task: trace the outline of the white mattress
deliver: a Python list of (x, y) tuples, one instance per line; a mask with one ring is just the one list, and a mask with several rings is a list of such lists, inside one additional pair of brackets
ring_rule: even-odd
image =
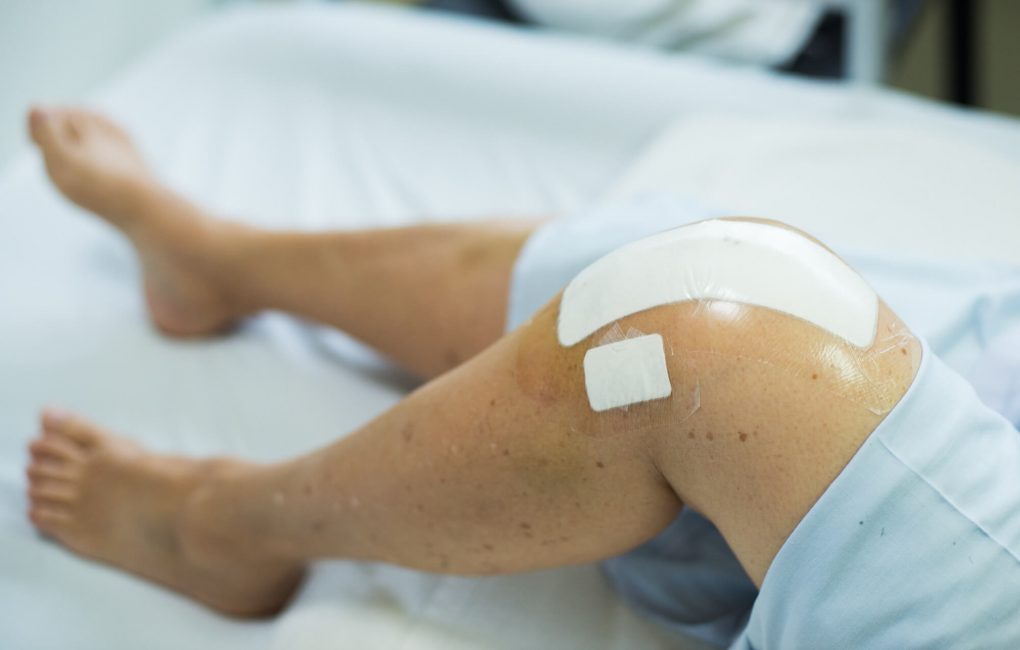
[[(341, 6), (233, 10), (189, 30), (110, 83), (94, 102), (127, 124), (156, 168), (179, 189), (222, 212), (263, 224), (313, 229), (398, 224), (418, 219), (563, 212), (601, 195), (653, 135), (678, 116), (809, 118), (936, 130), (1013, 160), (1020, 156), (1020, 126), (1008, 120), (952, 111), (893, 94), (863, 93), (605, 44), (505, 29), (399, 10)], [(289, 456), (342, 435), (398, 400), (408, 383), (356, 344), (277, 314), (259, 318), (230, 339), (180, 343), (157, 336), (146, 323), (137, 288), (138, 271), (129, 248), (112, 230), (63, 202), (46, 183), (38, 158), (26, 154), (0, 178), (0, 648), (246, 648), (655, 648), (669, 645), (663, 635), (625, 610), (591, 566), (488, 579), (452, 578), (347, 562), (322, 562), (291, 608), (273, 622), (245, 623), (224, 619), (165, 591), (107, 568), (82, 561), (37, 537), (25, 519), (23, 467), (37, 412), (45, 403), (62, 404), (137, 437), (155, 448), (193, 454), (226, 453), (267, 460)], [(820, 165), (841, 149), (838, 137), (817, 152)], [(820, 212), (840, 198), (829, 190), (815, 195)], [(768, 211), (782, 211), (782, 202), (771, 196)], [(924, 237), (946, 238), (934, 227)], [(702, 143), (706, 157), (715, 144)]]

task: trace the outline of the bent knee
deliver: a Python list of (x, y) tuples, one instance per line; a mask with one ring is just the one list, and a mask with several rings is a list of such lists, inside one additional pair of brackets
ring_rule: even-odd
[(774, 221), (738, 218), (708, 220), (668, 231), (623, 246), (591, 264), (570, 282), (555, 305), (558, 346), (574, 351), (580, 362), (591, 408), (597, 412), (670, 397), (669, 361), (681, 350), (684, 363), (699, 357), (747, 357), (753, 347), (759, 360), (787, 373), (809, 375), (822, 386), (843, 394), (871, 411), (882, 412), (899, 397), (900, 383), (891, 377), (881, 356), (903, 341), (900, 352), (916, 362), (916, 347), (908, 343), (913, 338), (861, 276), (835, 254), (805, 233)]
[[(720, 219), (685, 226), (619, 248), (582, 271), (523, 335), (517, 381), (535, 398), (584, 402), (584, 429), (596, 435), (644, 435), (652, 440), (657, 467), (682, 500), (710, 516), (728, 538), (784, 538), (910, 386), (920, 361), (920, 343), (864, 280), (835, 254), (804, 233), (780, 223), (753, 219)], [(557, 364), (535, 363), (540, 358), (559, 358)], [(762, 569), (752, 560), (748, 571)]]

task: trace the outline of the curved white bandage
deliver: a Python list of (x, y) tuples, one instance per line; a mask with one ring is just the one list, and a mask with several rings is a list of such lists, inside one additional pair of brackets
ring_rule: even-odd
[(704, 299), (731, 301), (773, 309), (804, 319), (864, 349), (874, 341), (878, 310), (878, 296), (855, 271), (824, 247), (796, 232), (779, 226), (747, 221), (710, 220), (660, 233), (623, 246), (588, 266), (569, 283), (562, 296), (558, 324), (558, 340), (564, 346), (572, 346), (602, 327), (631, 314), (665, 304)]

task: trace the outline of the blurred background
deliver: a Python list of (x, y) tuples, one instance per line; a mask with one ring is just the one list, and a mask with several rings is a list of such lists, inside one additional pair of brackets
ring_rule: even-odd
[[(805, 39), (782, 61), (738, 61), (743, 64), (763, 64), (789, 73), (884, 84), (939, 100), (971, 105), (997, 112), (1020, 115), (1020, 0), (791, 0), (818, 6)], [(146, 49), (204, 13), (245, 2), (312, 2), (324, 0), (11, 0), (3, 0), (0, 9), (0, 167), (23, 145), (22, 116), (29, 102), (66, 100), (83, 97), (96, 85), (128, 65)], [(415, 4), (434, 11), (454, 11), (484, 19), (502, 21), (527, 27), (539, 22), (563, 28), (555, 7), (580, 3), (542, 0), (390, 0), (389, 4)], [(682, 50), (704, 40), (699, 35), (685, 43), (651, 42), (655, 46)], [(605, 35), (589, 25), (587, 35)]]

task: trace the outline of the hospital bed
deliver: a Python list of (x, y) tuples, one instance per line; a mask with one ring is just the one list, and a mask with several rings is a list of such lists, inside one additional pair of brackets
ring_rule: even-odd
[[(535, 31), (520, 31), (401, 9), (343, 5), (235, 9), (212, 17), (158, 47), (101, 90), (91, 102), (127, 125), (154, 166), (173, 186), (219, 213), (267, 226), (308, 229), (390, 226), (414, 221), (569, 212), (607, 195), (618, 196), (665, 186), (727, 210), (786, 218), (846, 247), (901, 247), (908, 255), (973, 257), (1015, 262), (1020, 229), (1017, 189), (1020, 127), (1016, 121), (950, 109), (894, 93), (796, 81), (757, 71)], [(60, 403), (162, 451), (273, 460), (314, 448), (350, 430), (399, 400), (411, 382), (361, 346), (339, 334), (274, 313), (256, 318), (231, 338), (179, 342), (160, 337), (145, 321), (131, 249), (113, 230), (63, 201), (48, 184), (38, 157), (25, 154), (0, 175), (0, 649), (153, 649), (476, 648), (677, 648), (676, 641), (630, 612), (606, 586), (596, 566), (582, 566), (497, 578), (444, 577), (371, 564), (326, 561), (316, 566), (291, 607), (272, 621), (240, 622), (221, 617), (173, 594), (111, 569), (78, 559), (36, 536), (26, 519), (23, 470), (39, 407)]]

